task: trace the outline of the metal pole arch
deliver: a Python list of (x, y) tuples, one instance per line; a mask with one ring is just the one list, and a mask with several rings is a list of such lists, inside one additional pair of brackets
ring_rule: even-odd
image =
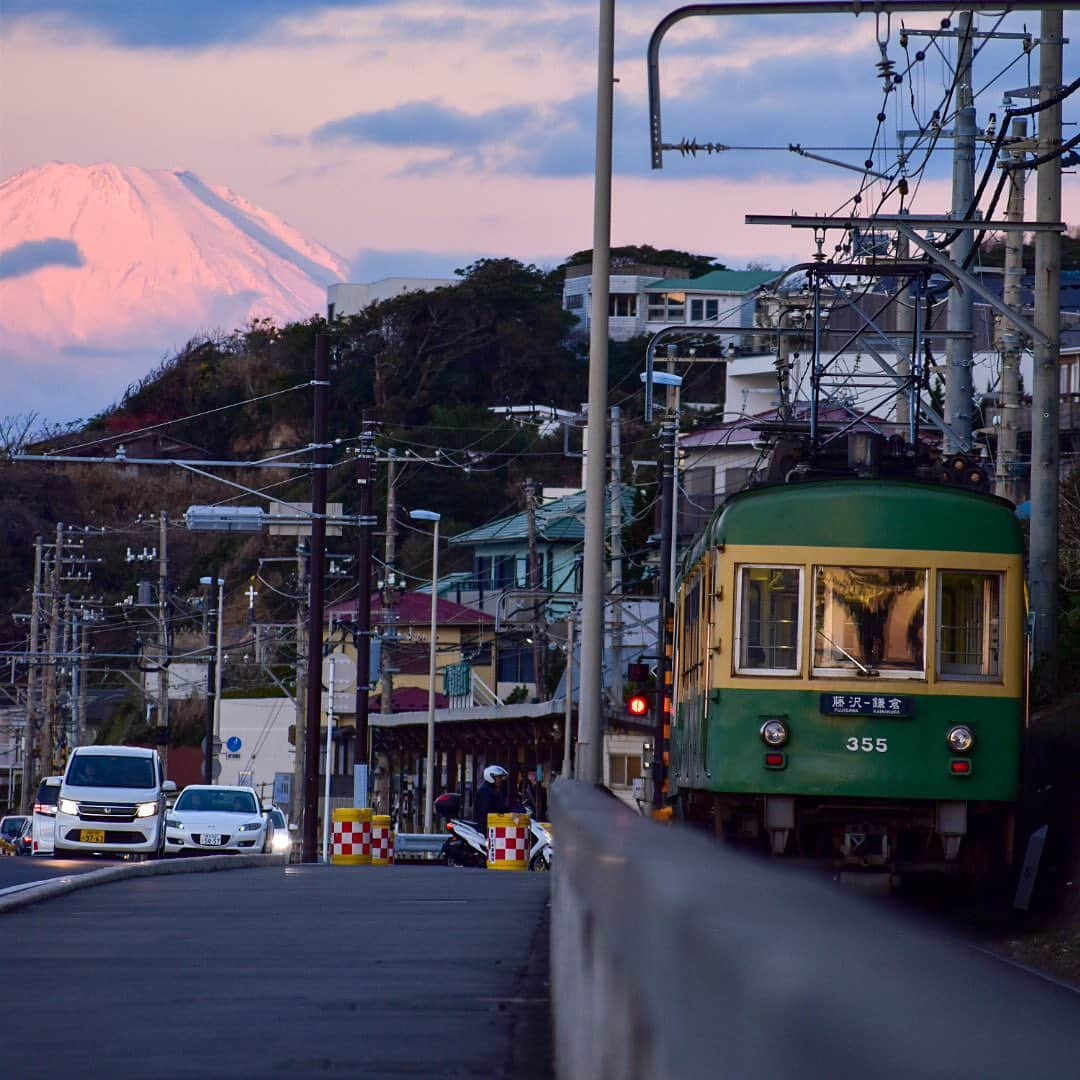
[[(774, 3), (767, 0), (751, 2), (720, 3), (689, 5), (673, 10), (657, 24), (650, 39), (647, 52), (651, 155), (652, 168), (663, 168), (663, 149), (661, 118), (659, 52), (661, 43), (669, 30), (685, 19), (705, 16), (830, 14), (873, 15), (877, 13), (911, 14), (952, 10), (948, 3), (919, 0), (818, 0), (784, 0)], [(981, 1), (963, 4), (965, 10), (976, 12), (987, 11), (1000, 12), (1005, 5), (1010, 12), (1039, 11), (1061, 11), (1072, 4), (1034, 0), (1019, 0), (1006, 4)]]

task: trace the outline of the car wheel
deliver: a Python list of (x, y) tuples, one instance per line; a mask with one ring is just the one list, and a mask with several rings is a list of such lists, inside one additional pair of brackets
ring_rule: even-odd
[(539, 872), (550, 872), (550, 864), (542, 852), (539, 852), (530, 859), (529, 868), (530, 871)]

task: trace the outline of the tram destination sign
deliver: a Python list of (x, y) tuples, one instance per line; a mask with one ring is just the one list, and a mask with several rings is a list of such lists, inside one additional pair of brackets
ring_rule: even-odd
[(913, 716), (915, 711), (915, 703), (913, 698), (893, 695), (871, 694), (820, 694), (820, 713), (828, 715), (890, 717), (904, 718)]

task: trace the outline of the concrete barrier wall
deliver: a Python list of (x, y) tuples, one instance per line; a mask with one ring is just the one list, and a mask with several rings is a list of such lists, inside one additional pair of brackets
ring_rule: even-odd
[(1026, 1080), (1080, 1075), (1080, 995), (906, 919), (895, 908), (858, 897), (827, 881), (730, 850), (687, 829), (656, 826), (589, 785), (562, 780), (553, 787), (552, 804), (557, 842), (552, 895), (552, 979), (557, 1073), (560, 1080), (645, 1080), (829, 1078)]

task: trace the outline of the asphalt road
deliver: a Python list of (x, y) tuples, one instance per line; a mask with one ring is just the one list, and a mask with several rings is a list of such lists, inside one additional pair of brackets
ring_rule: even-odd
[(33, 857), (0, 857), (0, 890), (10, 887), (98, 869), (110, 865), (119, 865), (118, 861), (99, 859), (55, 859), (43, 856)]
[(550, 1077), (547, 960), (548, 875), (425, 867), (355, 868), (297, 866), (139, 879), (93, 888), (0, 916), (5, 982), (18, 990), (18, 1039), (7, 1039), (0, 1058), (4, 1075), (31, 1080), (67, 1075), (107, 1078), (288, 1077)]

